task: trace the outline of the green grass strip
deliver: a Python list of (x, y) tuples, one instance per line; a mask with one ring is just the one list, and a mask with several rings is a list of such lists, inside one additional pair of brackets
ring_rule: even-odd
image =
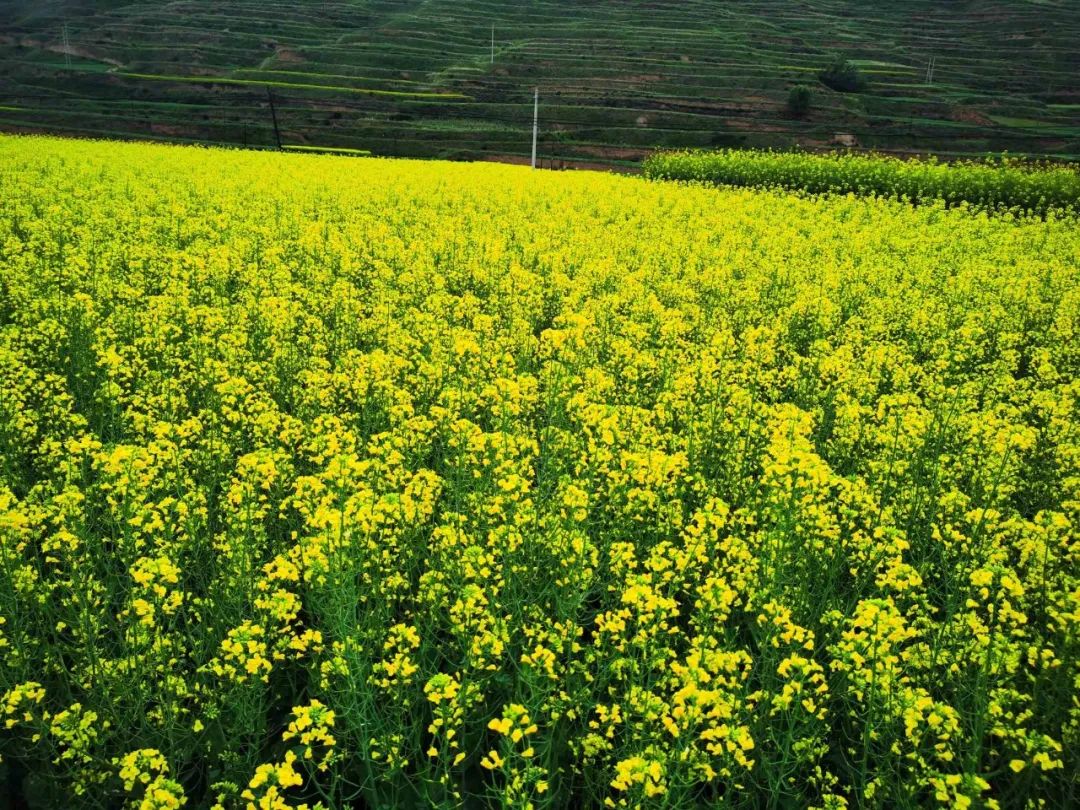
[(472, 100), (471, 96), (458, 93), (442, 93), (411, 91), (397, 91), (368, 89), (334, 85), (322, 85), (302, 83), (263, 81), (211, 76), (178, 76), (124, 72), (116, 74), (127, 78), (200, 84), (216, 84), (308, 90), (378, 96), (430, 99)]
[(372, 153), (368, 150), (355, 149), (340, 147), (334, 147), (311, 145), (283, 145), (281, 150), (292, 151), (339, 154), (357, 156), (370, 156)]

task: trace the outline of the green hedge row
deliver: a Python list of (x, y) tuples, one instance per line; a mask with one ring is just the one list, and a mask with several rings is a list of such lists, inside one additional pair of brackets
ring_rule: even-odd
[(942, 163), (935, 160), (904, 160), (885, 156), (845, 153), (825, 154), (821, 153), (730, 150), (658, 152), (645, 159), (644, 174), (651, 179), (694, 181), (736, 186), (769, 187), (804, 190), (810, 193), (855, 193), (906, 199), (913, 202), (943, 200), (950, 205), (965, 203), (984, 208), (1017, 209), (1042, 214), (1052, 209), (1076, 208), (1080, 202), (1080, 173), (1074, 168), (1055, 164), (1023, 162), (1005, 157), (985, 162)]

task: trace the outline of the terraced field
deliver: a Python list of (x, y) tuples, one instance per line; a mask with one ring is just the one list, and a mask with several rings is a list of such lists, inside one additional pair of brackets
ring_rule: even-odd
[[(1070, 0), (909, 1), (900, 8), (851, 0), (638, 2), (539, 0), (509, 4), (482, 0), (360, 0), (325, 4), (233, 2), (118, 0), (79, 2), (9, 0), (0, 9), (0, 129), (275, 146), (269, 94), (273, 94), (284, 144), (368, 150), (376, 154), (524, 160), (528, 152), (533, 86), (542, 92), (540, 155), (555, 166), (564, 161), (633, 163), (654, 147), (830, 145), (838, 133), (853, 134), (861, 146), (893, 151), (962, 154), (999, 151), (1073, 158), (1080, 155), (1080, 48), (1080, 5)], [(817, 82), (818, 71), (838, 52), (853, 60), (870, 81), (867, 92), (842, 95)], [(816, 88), (810, 114), (793, 119), (785, 104), (790, 87), (801, 82)], [(927, 82), (929, 59), (935, 59), (933, 82)]]

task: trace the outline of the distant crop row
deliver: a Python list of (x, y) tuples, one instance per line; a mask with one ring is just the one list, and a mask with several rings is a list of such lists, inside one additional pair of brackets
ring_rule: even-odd
[(461, 93), (441, 92), (428, 92), (385, 90), (337, 85), (278, 81), (272, 81), (214, 76), (179, 76), (129, 72), (123, 72), (117, 75), (133, 79), (187, 83), (249, 86), (295, 90), (312, 90), (375, 96), (386, 96), (410, 98), (421, 98), (447, 100), (467, 100), (472, 98)]
[(1080, 173), (1072, 168), (1041, 163), (1023, 163), (1005, 158), (993, 163), (968, 161), (950, 164), (929, 160), (904, 160), (875, 155), (838, 154), (818, 155), (809, 153), (736, 150), (663, 152), (648, 157), (644, 167), (646, 176), (655, 179), (696, 181), (724, 185), (795, 189), (815, 193), (856, 193), (907, 199), (915, 202), (941, 200), (951, 205), (966, 203), (983, 208), (1018, 209), (1043, 214), (1053, 209), (1076, 208), (1080, 197)]

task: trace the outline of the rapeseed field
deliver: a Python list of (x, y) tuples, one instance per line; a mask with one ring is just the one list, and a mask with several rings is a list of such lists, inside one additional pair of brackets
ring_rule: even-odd
[(0, 149), (0, 778), (24, 806), (171, 808), (1063, 807), (1076, 800), (1080, 730), (1080, 224), (1072, 214), (1029, 219), (881, 200), (688, 187), (591, 173), (6, 137)]
[(1080, 206), (1080, 173), (1075, 166), (1017, 160), (1004, 155), (988, 160), (962, 160), (947, 164), (933, 159), (907, 159), (855, 152), (817, 153), (728, 149), (707, 151), (657, 152), (644, 161), (644, 174), (651, 178), (759, 188), (779, 188), (812, 193), (852, 193), (898, 199), (916, 204), (940, 200), (951, 206), (965, 206), (973, 210), (1041, 215), (1051, 211), (1076, 211)]

